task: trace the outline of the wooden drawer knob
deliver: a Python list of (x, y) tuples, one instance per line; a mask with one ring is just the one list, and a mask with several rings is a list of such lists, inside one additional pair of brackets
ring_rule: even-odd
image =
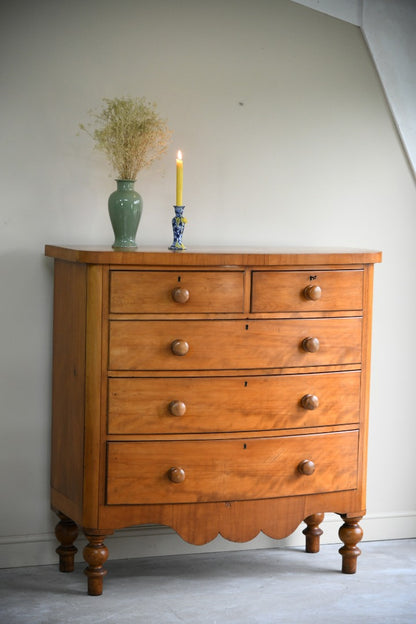
[(185, 340), (181, 339), (176, 339), (178, 340), (174, 340), (171, 344), (171, 349), (174, 355), (181, 356), (183, 356), (187, 354), (189, 350), (189, 345)]
[(304, 296), (307, 300), (310, 300), (315, 301), (320, 299), (322, 294), (322, 291), (319, 285), (310, 285), (306, 287), (305, 288), (303, 292)]
[(302, 342), (302, 348), (306, 351), (312, 353), (314, 353), (318, 351), (320, 347), (319, 339), (316, 337), (307, 337), (309, 338), (305, 338)]
[(178, 303), (185, 303), (189, 300), (190, 296), (189, 290), (185, 288), (181, 287), (176, 287), (178, 288), (173, 289), (171, 294), (174, 301)]
[(313, 474), (315, 470), (315, 465), (313, 461), (306, 459), (301, 462), (300, 462), (298, 466), (298, 470), (300, 473), (304, 475), (309, 476)]
[(186, 412), (186, 405), (184, 402), (175, 400), (171, 401), (168, 408), (171, 415), (179, 417), (184, 415)]
[(310, 410), (314, 410), (318, 408), (319, 406), (319, 400), (317, 396), (312, 394), (307, 394), (303, 396), (301, 400), (301, 404), (304, 409)]
[(185, 479), (185, 472), (182, 468), (178, 467), (173, 467), (169, 469), (168, 475), (170, 480), (175, 483), (182, 483)]

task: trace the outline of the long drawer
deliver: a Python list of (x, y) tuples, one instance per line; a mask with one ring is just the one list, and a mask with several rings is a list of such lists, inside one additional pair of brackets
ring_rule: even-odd
[(255, 431), (355, 423), (359, 422), (360, 398), (360, 372), (343, 372), (295, 375), (240, 377), (182, 378), (110, 378), (108, 386), (108, 434), (167, 434), (174, 433)]
[(252, 312), (326, 311), (361, 310), (363, 306), (363, 270), (316, 271), (254, 271), (252, 277)]
[(362, 321), (360, 317), (350, 318), (263, 320), (242, 321), (238, 320), (184, 321), (122, 321), (114, 320), (110, 322), (109, 355), (109, 370), (204, 370), (273, 368), (357, 363), (361, 362), (361, 337)]
[(168, 442), (109, 442), (107, 462), (107, 504), (153, 504), (245, 500), (319, 493), (355, 489), (357, 483), (358, 431), (274, 438), (239, 439)]
[(177, 313), (237, 313), (243, 311), (244, 291), (244, 271), (112, 271), (110, 286), (110, 312), (115, 313), (152, 313), (156, 314)]

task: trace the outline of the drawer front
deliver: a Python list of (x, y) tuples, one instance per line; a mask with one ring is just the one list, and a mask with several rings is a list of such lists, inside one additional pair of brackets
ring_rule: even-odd
[[(206, 441), (156, 442), (108, 442), (107, 489), (107, 504), (141, 504), (184, 503), (245, 500), (320, 493), (354, 489), (357, 483), (358, 431), (338, 433), (288, 437)], [(300, 467), (306, 459), (314, 464), (314, 474), (301, 474)]]
[(109, 380), (108, 393), (108, 433), (113, 434), (159, 434), (252, 431), (358, 423), (360, 414), (360, 372), (345, 372), (339, 373), (244, 377), (182, 378), (113, 378)]
[(168, 271), (164, 272), (154, 271), (112, 271), (110, 287), (110, 312), (115, 313), (217, 313), (239, 313), (243, 312), (244, 290), (244, 271), (200, 271), (178, 272)]
[(252, 301), (251, 308), (253, 312), (330, 311), (362, 310), (363, 304), (363, 270), (355, 270), (337, 271), (269, 271), (255, 271), (252, 275)]
[[(264, 320), (244, 321), (110, 321), (109, 369), (114, 370), (194, 370), (249, 369), (360, 363), (361, 359), (361, 318), (350, 318)], [(319, 348), (314, 352), (307, 351), (305, 343), (309, 338), (318, 339), (319, 343), (308, 344), (307, 348)]]

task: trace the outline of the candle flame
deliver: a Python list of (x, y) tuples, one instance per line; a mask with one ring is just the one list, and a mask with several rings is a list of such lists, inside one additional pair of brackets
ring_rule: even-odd
[(177, 159), (179, 160), (183, 160), (183, 158), (181, 150), (178, 150), (177, 155)]

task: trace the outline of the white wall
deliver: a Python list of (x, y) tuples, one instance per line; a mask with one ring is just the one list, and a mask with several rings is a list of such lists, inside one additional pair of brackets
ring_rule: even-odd
[[(105, 244), (113, 242), (105, 203), (115, 185), (103, 156), (94, 152), (88, 136), (77, 136), (77, 123), (87, 121), (87, 111), (106, 96), (143, 95), (156, 102), (175, 133), (171, 149), (162, 162), (140, 176), (137, 185), (145, 204), (138, 243), (169, 246), (174, 198), (174, 153), (180, 147), (185, 157), (184, 198), (189, 221), (185, 244), (357, 246), (384, 250), (384, 263), (376, 267), (371, 422), (368, 491), (368, 520), (364, 522), (367, 539), (416, 536), (416, 498), (413, 473), (416, 420), (413, 413), (416, 339), (414, 329), (416, 187), (360, 29), (286, 0), (176, 0), (79, 0), (68, 3), (44, 0), (32, 3), (17, 0), (11, 8), (3, 9), (0, 30), (1, 104), (0, 113), (1, 239), (0, 466), (0, 565), (17, 565), (55, 561), (52, 532), (55, 522), (48, 500), (49, 464), (52, 264), (42, 256), (44, 243)], [(111, 545), (111, 557), (196, 551), (165, 529), (121, 532)], [(327, 522), (327, 540), (334, 539), (338, 522)], [(250, 547), (270, 545), (270, 541), (260, 537)], [(206, 548), (231, 547), (219, 540)]]
[[(292, 1), (302, 5), (327, 14), (352, 24), (361, 26), (362, 18), (362, 9), (364, 0), (292, 0)], [(395, 3), (402, 1), (400, 0), (395, 0)]]
[(344, 0), (291, 0), (316, 10), (360, 26), (376, 67), (406, 152), (416, 175), (416, 74), (415, 70), (416, 56), (416, 0)]
[(400, 0), (393, 2), (389, 0), (365, 0), (363, 4), (362, 25), (363, 32), (376, 65), (389, 103), (397, 124), (398, 129), (413, 169), (416, 175), (416, 13), (416, 2), (412, 0)]

